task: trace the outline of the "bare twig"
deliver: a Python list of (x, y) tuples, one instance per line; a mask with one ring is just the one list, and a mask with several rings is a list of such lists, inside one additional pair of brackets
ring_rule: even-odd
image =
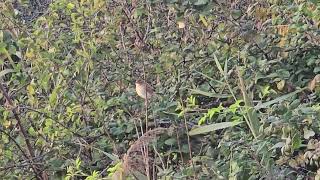
[[(143, 149), (142, 147), (143, 151), (142, 152), (144, 159), (146, 167), (145, 166), (146, 170), (146, 174), (148, 179), (150, 179), (150, 174), (149, 169), (150, 171), (149, 156), (149, 152), (148, 143), (147, 145), (143, 143)], [(146, 97), (145, 102), (145, 122), (146, 130), (145, 130), (147, 133), (148, 129), (148, 99), (147, 94), (149, 93), (145, 93)], [(146, 76), (145, 67), (145, 61), (143, 57), (143, 71), (144, 81), (146, 82)], [(147, 83), (146, 83), (145, 84), (145, 89), (147, 89)]]
[[(18, 168), (23, 167), (30, 166), (30, 163), (26, 163), (22, 164), (19, 164), (21, 165), (17, 164), (11, 165), (4, 167), (0, 167), (0, 171), (4, 171), (14, 168)], [(43, 165), (40, 163), (35, 163), (32, 165)]]

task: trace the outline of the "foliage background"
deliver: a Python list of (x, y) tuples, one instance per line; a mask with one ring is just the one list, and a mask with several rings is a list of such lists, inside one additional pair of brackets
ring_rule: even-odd
[[(318, 177), (319, 155), (319, 107), (318, 96), (319, 50), (319, 27), (320, 7), (318, 2), (305, 0), (283, 1), (279, 0), (253, 1), (169, 0), (165, 1), (151, 0), (134, 1), (113, 0), (56, 0), (52, 2), (20, 1), (10, 1), (0, 2), (0, 73), (1, 83), (13, 102), (8, 102), (3, 91), (0, 95), (0, 133), (0, 174), (4, 179), (15, 178), (45, 177), (41, 172), (52, 178), (106, 178), (119, 169), (118, 164), (131, 145), (138, 139), (137, 130), (146, 116), (144, 102), (135, 95), (134, 82), (139, 77), (148, 81), (160, 95), (149, 104), (148, 113), (150, 129), (158, 127), (179, 129), (176, 134), (162, 135), (152, 146), (156, 149), (149, 153), (155, 169), (154, 177), (159, 179), (167, 177), (174, 179), (192, 178), (199, 179), (219, 179), (295, 178)], [(187, 137), (186, 125), (189, 129), (213, 123), (218, 130), (209, 129), (209, 133)], [(216, 123), (246, 121), (234, 127), (218, 129)], [(27, 149), (35, 154), (31, 158), (26, 153)], [(27, 146), (26, 139), (30, 141), (31, 149)], [(189, 159), (190, 147), (193, 164)], [(27, 131), (23, 133), (21, 127)]]

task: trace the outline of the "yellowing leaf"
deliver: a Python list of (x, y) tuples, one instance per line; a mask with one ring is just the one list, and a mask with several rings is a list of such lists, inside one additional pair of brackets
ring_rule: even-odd
[(205, 16), (200, 14), (199, 17), (200, 17), (200, 21), (203, 23), (205, 27), (208, 27), (208, 23), (206, 19), (205, 20)]
[(316, 81), (312, 80), (308, 83), (308, 88), (311, 92), (312, 91), (315, 89), (315, 82)]
[(287, 39), (287, 35), (289, 31), (288, 25), (279, 25), (277, 26), (278, 34), (280, 34), (282, 36), (279, 43), (277, 44), (281, 47), (283, 47), (286, 43)]
[(28, 85), (27, 88), (28, 94), (32, 96), (33, 95), (35, 94), (35, 91), (32, 85)]
[(12, 124), (12, 120), (4, 120), (6, 121), (2, 122), (2, 124), (5, 128), (9, 128)]
[(67, 5), (67, 9), (71, 9), (70, 10), (74, 8), (76, 6), (72, 3), (68, 3)]
[(55, 51), (55, 47), (50, 47), (52, 48), (49, 48), (48, 52), (50, 53), (54, 53)]
[(257, 7), (255, 10), (255, 15), (257, 18), (258, 19), (262, 21), (266, 21), (266, 20), (268, 17), (269, 12), (269, 8)]
[(27, 49), (27, 50), (25, 55), (27, 59), (31, 59), (35, 57), (35, 55), (33, 49)]
[(178, 21), (177, 24), (179, 29), (181, 29), (185, 28), (185, 23), (182, 21)]
[(283, 36), (286, 36), (288, 34), (289, 30), (288, 25), (279, 25), (277, 26), (278, 34), (279, 34)]
[[(281, 57), (286, 58), (288, 57), (289, 53), (290, 52), (280, 52)], [(282, 46), (284, 46), (286, 41), (286, 39), (279, 44)]]
[(278, 82), (277, 85), (277, 89), (281, 91), (282, 91), (285, 85), (285, 80), (282, 80)]
[(94, 0), (94, 10), (97, 10), (102, 7), (105, 3), (105, 1), (103, 0)]
[(308, 125), (311, 125), (313, 121), (312, 120), (311, 118), (305, 118), (302, 122)]
[(315, 11), (317, 8), (318, 7), (314, 5), (316, 4), (308, 4), (307, 7), (307, 9), (311, 12)]
[(282, 37), (280, 40), (281, 41), (277, 44), (281, 47), (284, 47), (286, 43), (287, 39), (287, 38)]

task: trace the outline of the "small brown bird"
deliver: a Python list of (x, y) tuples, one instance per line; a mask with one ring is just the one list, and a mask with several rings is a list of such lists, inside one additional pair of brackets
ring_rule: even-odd
[(136, 91), (139, 96), (146, 100), (146, 99), (150, 99), (154, 94), (154, 90), (153, 89), (149, 84), (144, 81), (140, 79), (138, 79), (135, 84), (136, 86)]

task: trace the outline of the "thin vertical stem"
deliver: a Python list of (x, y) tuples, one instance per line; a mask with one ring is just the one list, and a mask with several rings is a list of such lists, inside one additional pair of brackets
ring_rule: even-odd
[(196, 179), (196, 175), (197, 176), (193, 160), (192, 155), (192, 151), (190, 139), (189, 132), (187, 124), (187, 120), (185, 114), (185, 109), (182, 98), (180, 95), (180, 100), (183, 113), (184, 123), (185, 128), (186, 130), (188, 145), (189, 151), (189, 155), (193, 170), (195, 174), (194, 179)]
[(43, 179), (44, 176), (45, 178), (46, 173), (44, 172), (41, 173), (39, 169), (34, 163), (33, 158), (35, 158), (34, 150), (31, 145), (28, 134), (27, 133), (22, 124), (22, 122), (19, 116), (15, 106), (13, 102), (3, 86), (1, 82), (0, 83), (0, 89), (9, 105), (14, 108), (11, 110), (13, 114), (15, 119), (17, 120), (17, 123), (21, 133), (24, 138), (27, 148), (28, 154), (28, 158), (31, 164), (32, 164), (32, 168), (34, 172), (36, 175), (37, 179)]
[[(148, 98), (146, 78), (145, 64), (144, 57), (143, 60), (143, 73), (145, 85), (145, 105), (144, 103), (145, 111), (145, 126), (146, 128), (145, 130), (147, 133), (148, 129)], [(148, 180), (152, 179), (150, 177), (150, 167), (149, 162), (148, 145), (147, 147), (144, 143), (143, 150), (145, 151), (143, 151), (146, 167), (146, 172), (147, 178)]]

